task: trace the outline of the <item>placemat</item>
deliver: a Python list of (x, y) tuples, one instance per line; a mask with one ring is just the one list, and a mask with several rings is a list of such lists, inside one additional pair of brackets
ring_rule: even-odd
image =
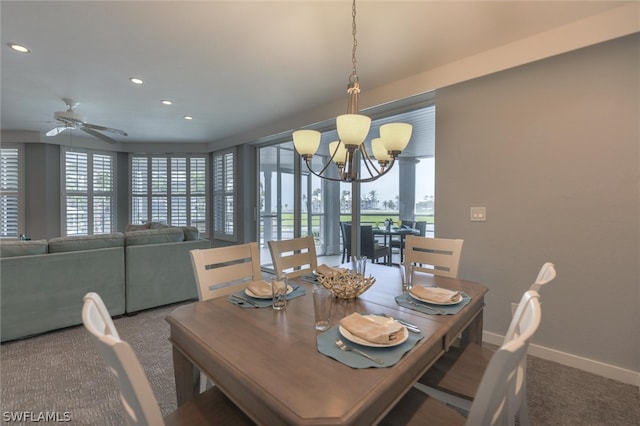
[[(243, 289), (228, 296), (227, 300), (228, 302), (243, 308), (257, 308), (272, 307), (272, 298), (263, 299), (251, 297), (246, 294)], [(293, 284), (289, 284), (293, 289), (293, 291), (287, 295), (287, 300), (289, 300), (305, 295), (306, 293), (305, 287)], [(242, 300), (232, 297), (234, 295), (245, 300)]]
[[(401, 306), (421, 312), (433, 315), (451, 315), (456, 314), (471, 301), (471, 297), (463, 292), (462, 294), (462, 301), (454, 305), (445, 305), (429, 304), (418, 300), (405, 293), (395, 297), (396, 303)], [(408, 303), (410, 299), (413, 304)]]
[(305, 274), (307, 275), (302, 275), (300, 278), (304, 281), (309, 282), (315, 284), (320, 284), (317, 278), (318, 277), (313, 274)]
[[(317, 336), (317, 347), (319, 352), (340, 362), (350, 367), (359, 369), (372, 367), (379, 368), (384, 368), (392, 366), (400, 360), (402, 356), (414, 347), (416, 343), (424, 337), (424, 333), (409, 333), (408, 339), (401, 344), (393, 347), (370, 347), (354, 343), (343, 337), (340, 333), (337, 325), (330, 328)], [(338, 348), (336, 344), (336, 339), (340, 339), (349, 346), (363, 351), (384, 361), (384, 364), (379, 364), (361, 355), (354, 352), (345, 352)]]

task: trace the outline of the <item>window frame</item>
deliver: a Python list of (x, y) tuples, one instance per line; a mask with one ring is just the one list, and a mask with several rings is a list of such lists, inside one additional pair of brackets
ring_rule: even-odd
[[(237, 165), (238, 157), (236, 147), (213, 152), (212, 159), (212, 171), (211, 175), (212, 189), (212, 201), (211, 206), (213, 223), (212, 228), (213, 238), (225, 241), (233, 242), (237, 242), (238, 228), (238, 211), (234, 208), (231, 213), (227, 210), (228, 203), (224, 203), (224, 199), (232, 199), (231, 206), (237, 206), (237, 179), (238, 169)], [(217, 188), (217, 176), (218, 158), (223, 161), (231, 155), (231, 163), (232, 183), (229, 187), (227, 172), (228, 164), (223, 165), (223, 182), (220, 189)], [(233, 220), (231, 232), (226, 232), (227, 225), (226, 223), (219, 229), (220, 220), (224, 222), (230, 213)], [(224, 197), (222, 208), (223, 206), (222, 218), (219, 217), (216, 204), (220, 197)]]
[(3, 196), (8, 195), (17, 197), (17, 211), (15, 216), (16, 226), (16, 231), (15, 235), (5, 234), (3, 230), (4, 226), (0, 227), (0, 239), (16, 239), (23, 234), (27, 235), (25, 209), (24, 207), (25, 203), (24, 191), (25, 185), (25, 149), (23, 144), (2, 143), (1, 150), (16, 150), (17, 156), (17, 168), (16, 172), (17, 184), (17, 190), (15, 191), (0, 190)]
[[(74, 235), (91, 235), (106, 234), (116, 232), (117, 227), (117, 156), (115, 152), (74, 147), (62, 147), (60, 155), (61, 169), (60, 177), (61, 181), (60, 185), (61, 235), (65, 236)], [(86, 190), (69, 191), (67, 188), (67, 153), (87, 154), (87, 186)], [(75, 195), (85, 195), (87, 198), (87, 233), (69, 233), (67, 210), (67, 198), (70, 194)], [(94, 156), (104, 156), (110, 158), (111, 166), (111, 173), (110, 190), (96, 190), (96, 184), (94, 180)], [(96, 232), (95, 227), (95, 200), (100, 197), (106, 197), (110, 199), (110, 226), (108, 232)]]
[[(139, 220), (134, 220), (133, 216), (138, 210), (134, 208), (134, 199), (139, 198), (147, 199), (141, 205), (145, 204), (146, 216), (146, 223), (160, 221), (172, 226), (193, 226), (197, 227), (201, 236), (206, 236), (209, 232), (209, 224), (208, 220), (210, 208), (209, 203), (209, 154), (197, 153), (130, 153), (128, 161), (129, 176), (128, 187), (128, 219), (131, 224), (138, 224)], [(145, 191), (134, 191), (134, 163), (135, 159), (146, 159)], [(201, 160), (204, 168), (203, 178), (200, 184), (204, 184), (204, 192), (193, 191), (193, 185), (199, 182), (192, 182), (192, 176), (201, 169), (194, 166), (194, 160)], [(154, 214), (154, 202), (162, 199), (166, 200), (166, 210), (161, 219)], [(162, 160), (166, 180), (159, 182), (153, 178), (158, 169), (154, 169), (154, 163), (161, 164), (157, 161)], [(199, 198), (203, 198), (205, 211), (203, 215), (194, 218), (194, 203)], [(184, 172), (182, 176), (185, 181), (183, 185), (184, 191), (176, 190), (177, 186), (174, 181), (178, 171)], [(176, 223), (174, 216), (178, 216), (178, 220), (183, 217), (175, 212), (184, 212), (184, 223)], [(185, 201), (185, 207), (181, 209), (176, 209), (179, 197)], [(178, 169), (176, 166), (179, 160), (184, 160), (184, 169)], [(200, 220), (197, 225), (193, 223)], [(156, 190), (160, 186), (162, 190)]]

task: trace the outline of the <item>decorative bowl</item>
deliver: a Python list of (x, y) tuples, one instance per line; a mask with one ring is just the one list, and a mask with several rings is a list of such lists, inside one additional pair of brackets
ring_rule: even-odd
[(347, 300), (356, 298), (370, 288), (375, 282), (375, 278), (371, 276), (367, 277), (353, 273), (347, 270), (346, 270), (318, 277), (318, 281), (326, 288), (332, 292), (338, 298)]

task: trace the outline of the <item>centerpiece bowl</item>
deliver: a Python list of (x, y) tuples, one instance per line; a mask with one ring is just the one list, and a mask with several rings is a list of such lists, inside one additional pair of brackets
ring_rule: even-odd
[(367, 277), (353, 273), (347, 270), (344, 270), (318, 277), (318, 281), (326, 288), (332, 292), (338, 298), (347, 300), (356, 298), (362, 294), (372, 286), (375, 282), (375, 278), (371, 276)]

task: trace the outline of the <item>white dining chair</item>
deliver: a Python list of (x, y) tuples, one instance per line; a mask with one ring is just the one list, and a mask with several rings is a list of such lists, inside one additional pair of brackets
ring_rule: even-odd
[(260, 253), (257, 242), (206, 249), (191, 250), (190, 254), (193, 268), (197, 283), (199, 300), (203, 301), (226, 295), (245, 288), (249, 283), (262, 279), (260, 267)]
[(520, 332), (514, 332), (514, 337), (498, 348), (488, 365), (479, 384), (477, 395), (470, 407), (466, 418), (442, 402), (422, 392), (415, 386), (397, 403), (380, 424), (385, 425), (440, 425), (447, 426), (466, 425), (470, 426), (515, 425), (517, 415), (522, 425), (523, 405), (526, 403), (524, 373), (521, 367), (526, 364), (527, 350), (531, 340), (538, 328), (541, 321), (541, 312), (538, 292), (529, 290), (523, 299), (519, 315)]
[(295, 278), (303, 275), (312, 273), (317, 267), (317, 258), (314, 238), (311, 236), (304, 237), (285, 240), (272, 240), (268, 242), (275, 273), (279, 279), (285, 278)]
[[(453, 346), (420, 378), (416, 386), (426, 393), (452, 405), (468, 410), (478, 392), (479, 384), (488, 365), (495, 353), (492, 349), (482, 345), (469, 342), (466, 346), (459, 347)], [(553, 280), (557, 276), (553, 263), (547, 262), (542, 266), (534, 283), (523, 296), (514, 314), (504, 338), (503, 344), (520, 334), (521, 323), (528, 320), (524, 303), (530, 298), (529, 291), (534, 291), (538, 294), (537, 290)], [(523, 426), (529, 423), (527, 406), (525, 397), (521, 408), (520, 422)], [(523, 381), (526, 381), (526, 364), (522, 365)], [(526, 387), (522, 394), (526, 395)]]
[(404, 265), (414, 265), (414, 270), (451, 278), (457, 278), (463, 244), (465, 240), (459, 239), (450, 239), (421, 237), (413, 235), (406, 235), (405, 244)]
[[(203, 301), (218, 297), (224, 296), (243, 289), (252, 281), (257, 281), (261, 279), (260, 262), (260, 254), (257, 242), (207, 249), (190, 250), (190, 255), (196, 280), (199, 300)], [(213, 381), (202, 372), (200, 378), (200, 392), (204, 391), (209, 387), (214, 385)]]
[(125, 419), (126, 425), (206, 425), (217, 424), (250, 425), (254, 423), (215, 386), (180, 407), (165, 417), (163, 417), (147, 377), (135, 353), (129, 344), (121, 340), (113, 322), (100, 296), (92, 292), (85, 295), (82, 313), (83, 324), (96, 344), (108, 367), (107, 369), (115, 379), (117, 385)]

